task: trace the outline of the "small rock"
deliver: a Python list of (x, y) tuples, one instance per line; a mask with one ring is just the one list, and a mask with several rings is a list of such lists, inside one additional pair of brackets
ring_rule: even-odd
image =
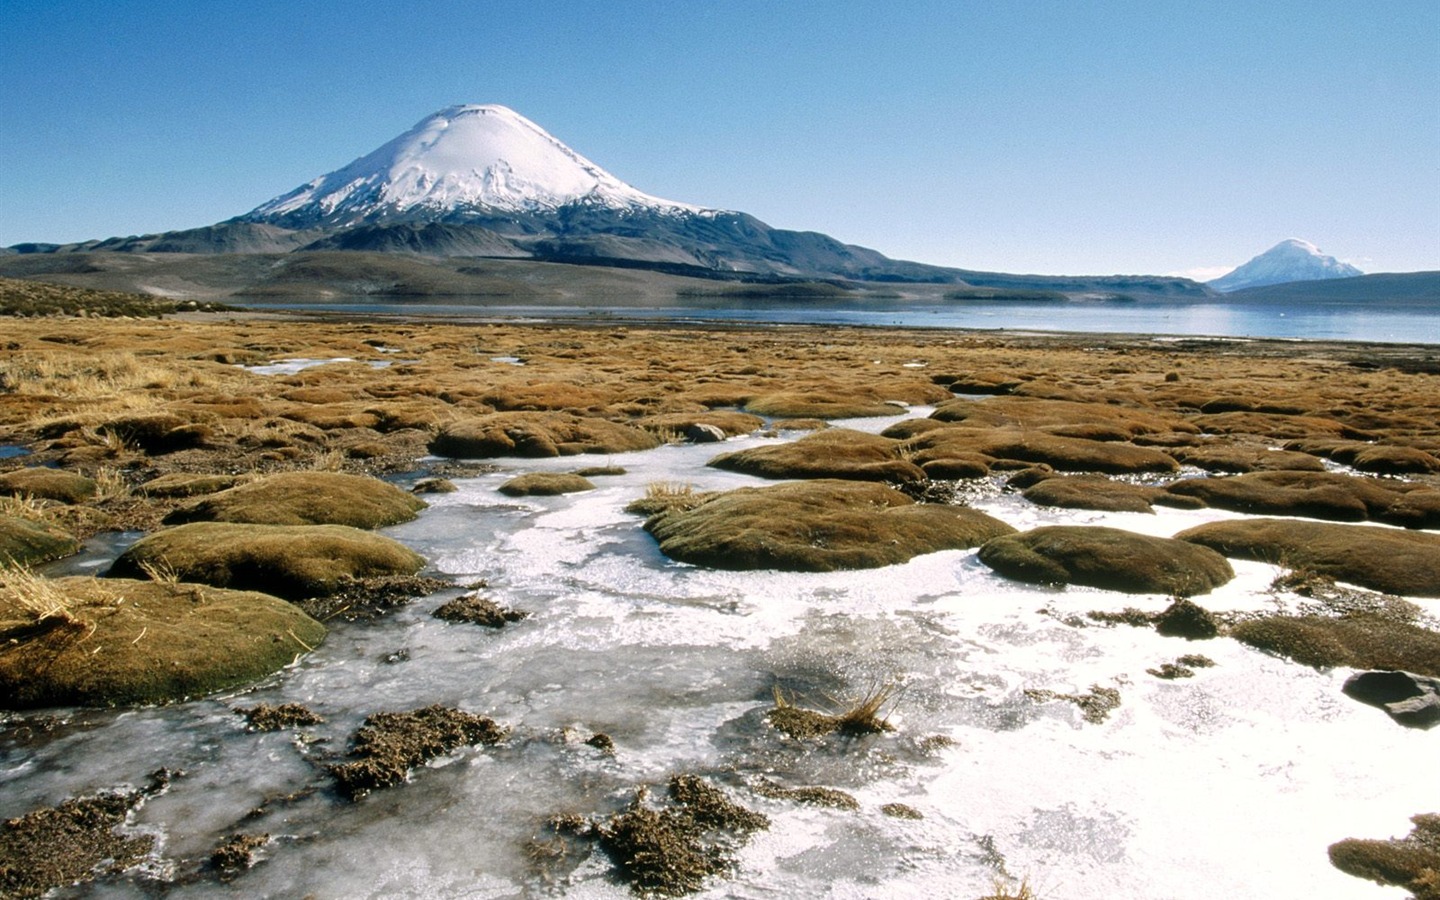
[(687, 441), (694, 443), (707, 443), (720, 442), (726, 440), (726, 433), (720, 428), (709, 423), (695, 422), (686, 427), (684, 434)]
[(1361, 702), (1384, 709), (1397, 723), (1410, 727), (1428, 729), (1440, 723), (1440, 679), (1402, 671), (1368, 671), (1356, 673), (1346, 680), (1342, 690), (1348, 696)]

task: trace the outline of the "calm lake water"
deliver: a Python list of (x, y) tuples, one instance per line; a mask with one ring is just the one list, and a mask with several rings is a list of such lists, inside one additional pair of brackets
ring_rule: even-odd
[(253, 307), (398, 315), (429, 315), (492, 319), (662, 319), (680, 322), (760, 322), (790, 324), (828, 324), (1039, 331), (1274, 338), (1440, 344), (1440, 307), (1374, 304), (1366, 306), (1144, 301), (907, 303), (873, 301), (862, 308), (856, 305), (771, 302), (724, 306), (620, 307), (490, 305), (483, 302), (397, 302), (392, 298), (375, 300), (357, 299), (323, 303), (251, 301)]

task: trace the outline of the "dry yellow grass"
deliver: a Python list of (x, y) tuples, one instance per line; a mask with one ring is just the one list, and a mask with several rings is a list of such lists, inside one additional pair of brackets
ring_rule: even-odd
[(0, 569), (0, 620), (40, 623), (55, 619), (67, 624), (75, 624), (81, 621), (73, 611), (74, 605), (69, 597), (55, 586), (51, 580), (35, 573), (25, 566)]

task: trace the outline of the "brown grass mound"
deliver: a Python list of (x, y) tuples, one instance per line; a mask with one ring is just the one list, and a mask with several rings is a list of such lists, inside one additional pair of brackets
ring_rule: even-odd
[(1165, 593), (1182, 596), (1206, 593), (1234, 577), (1233, 569), (1219, 553), (1181, 541), (1153, 537), (1113, 528), (1090, 526), (1050, 526), (993, 539), (980, 548), (979, 560), (1005, 577), (1039, 584), (1077, 584), (1131, 593)]
[(953, 399), (937, 406), (930, 418), (947, 423), (964, 423), (972, 427), (1038, 429), (1055, 427), (1066, 428), (1085, 426), (1106, 428), (1127, 438), (1145, 434), (1178, 432), (1197, 433), (1198, 429), (1181, 416), (1157, 410), (1138, 409), (1102, 402), (1095, 403), (1027, 397), (1003, 397), (980, 401)]
[(810, 478), (835, 478), (870, 481), (899, 482), (921, 481), (928, 477), (920, 467), (901, 458), (901, 442), (875, 435), (846, 429), (827, 429), (791, 442), (748, 449), (720, 455), (710, 460), (707, 466), (774, 479)]
[(1412, 624), (1377, 615), (1358, 614), (1340, 617), (1274, 615), (1240, 623), (1231, 630), (1232, 636), (1250, 646), (1317, 668), (1344, 666), (1360, 669), (1402, 670), (1422, 675), (1440, 676), (1440, 634)]
[(731, 570), (774, 569), (789, 571), (827, 571), (876, 567), (904, 562), (917, 555), (949, 549), (966, 549), (1014, 529), (990, 516), (968, 508), (915, 503), (899, 492), (881, 485), (833, 480), (821, 480), (759, 488), (744, 488), (717, 495), (692, 508), (676, 506), (652, 516), (644, 526), (659, 542), (662, 552), (679, 561)]
[(141, 485), (140, 490), (148, 496), (160, 498), (185, 498), (215, 493), (233, 487), (238, 480), (236, 476), (215, 474), (195, 474), (175, 472), (162, 475)]
[(1349, 838), (1331, 845), (1327, 851), (1333, 866), (1348, 874), (1382, 884), (1407, 888), (1416, 900), (1440, 900), (1440, 815), (1432, 813), (1412, 816), (1413, 828), (1409, 835), (1397, 839), (1381, 840)]
[(155, 836), (142, 834), (126, 835), (116, 831), (143, 799), (142, 792), (108, 793), (65, 800), (56, 806), (38, 809), (0, 824), (0, 896), (7, 898), (39, 898), (55, 888), (91, 881), (101, 873), (117, 873), (143, 862), (154, 848)]
[(1109, 511), (1154, 512), (1152, 504), (1202, 506), (1200, 502), (1170, 494), (1160, 488), (1117, 481), (1101, 476), (1055, 476), (1045, 478), (1025, 489), (1021, 496), (1038, 505), (1058, 507)]
[(404, 782), (411, 769), (462, 746), (481, 744), (494, 745), (509, 733), (509, 729), (484, 716), (436, 705), (401, 713), (377, 713), (368, 717), (352, 739), (351, 762), (335, 764), (327, 767), (340, 791), (353, 801), (376, 789), (389, 787)]
[(979, 429), (963, 426), (950, 426), (924, 431), (907, 441), (911, 460), (921, 464), (934, 460), (961, 457), (967, 454), (978, 454), (998, 460), (1047, 464), (1060, 471), (1118, 474), (1175, 472), (1179, 466), (1172, 457), (1156, 449), (1115, 441), (1099, 441), (1010, 428)]
[(745, 411), (761, 416), (790, 419), (814, 418), (823, 420), (865, 417), (896, 416), (905, 413), (905, 408), (874, 396), (869, 390), (830, 390), (803, 391), (783, 391), (750, 398), (744, 405)]
[(670, 413), (648, 416), (638, 422), (640, 426), (662, 436), (671, 434), (688, 435), (697, 426), (711, 426), (717, 429), (727, 438), (753, 433), (763, 427), (765, 421), (758, 416), (736, 411), (712, 411), (688, 413)]
[(8, 584), (0, 592), (5, 614), (0, 616), (0, 630), (7, 638), (0, 660), (0, 703), (9, 709), (62, 705), (119, 705), (160, 703), (194, 697), (250, 683), (282, 668), (324, 641), (326, 628), (293, 606), (265, 594), (216, 589), (204, 586), (85, 578), (64, 578), (46, 582), (65, 606), (50, 616), (38, 616), (14, 609), (15, 594)]
[(1351, 522), (1370, 520), (1411, 528), (1440, 528), (1440, 491), (1425, 485), (1323, 472), (1273, 471), (1231, 476), (1181, 480), (1166, 486), (1169, 492), (1199, 498), (1210, 506), (1252, 514), (1283, 515)]
[(193, 522), (222, 522), (267, 525), (341, 525), (368, 529), (407, 522), (428, 505), (423, 500), (391, 484), (366, 476), (317, 471), (279, 473), (226, 490), (171, 513), (165, 520), (166, 524), (181, 524)]
[(97, 492), (96, 482), (86, 476), (57, 469), (35, 467), (17, 470), (0, 475), (0, 494), (12, 496), (25, 496), (71, 504), (81, 503), (94, 497)]
[(659, 439), (645, 430), (603, 419), (558, 412), (540, 413), (513, 412), (494, 414), (455, 422), (443, 429), (429, 444), (429, 451), (437, 455), (465, 459), (511, 456), (539, 458), (586, 453), (615, 453), (656, 448), (660, 443)]
[(1249, 519), (1209, 523), (1180, 532), (1175, 538), (1206, 546), (1227, 556), (1285, 565), (1379, 591), (1411, 596), (1440, 597), (1440, 535), (1378, 527), (1275, 519)]
[(579, 475), (569, 473), (537, 472), (518, 476), (507, 481), (497, 489), (508, 496), (552, 496), (594, 490), (595, 486), (591, 481)]
[(24, 566), (60, 558), (76, 553), (80, 545), (72, 536), (44, 522), (20, 517), (0, 515), (0, 569), (10, 566)]
[(413, 575), (424, 566), (425, 560), (394, 540), (362, 530), (339, 525), (285, 526), (200, 522), (168, 529), (146, 536), (124, 552), (107, 572), (108, 577), (141, 578), (158, 576), (228, 588), (263, 591), (292, 601), (331, 594), (347, 587), (352, 580), (397, 575)]
[(1169, 451), (1173, 457), (1183, 464), (1195, 466), (1209, 472), (1236, 473), (1283, 470), (1300, 471), (1324, 471), (1323, 463), (1317, 458), (1307, 453), (1285, 450), (1274, 450), (1263, 447), (1238, 445), (1207, 445), (1191, 447), (1175, 447)]

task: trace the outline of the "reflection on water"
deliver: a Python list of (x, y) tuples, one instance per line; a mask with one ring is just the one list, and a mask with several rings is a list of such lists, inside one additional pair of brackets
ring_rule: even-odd
[(266, 300), (252, 301), (252, 305), (293, 309), (409, 316), (435, 315), (529, 320), (562, 319), (604, 320), (659, 319), (677, 322), (753, 322), (1108, 333), (1342, 340), (1409, 343), (1440, 343), (1440, 309), (1375, 303), (1358, 306), (1265, 303), (1132, 301), (908, 303), (872, 300), (864, 307), (773, 301), (707, 307), (700, 305), (660, 307), (506, 306), (471, 303), (402, 303), (359, 298), (339, 303), (276, 303)]

